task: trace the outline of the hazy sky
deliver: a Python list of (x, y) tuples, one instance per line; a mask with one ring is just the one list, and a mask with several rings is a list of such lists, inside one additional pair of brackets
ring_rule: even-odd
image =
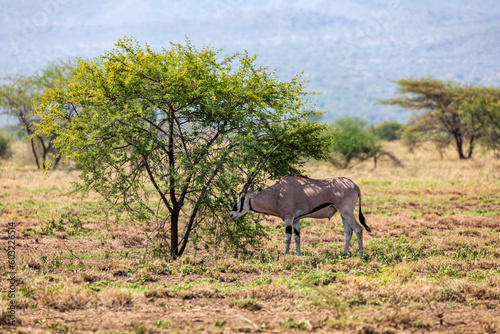
[(246, 50), (258, 54), (260, 63), (276, 69), (286, 80), (303, 70), (312, 90), (324, 92), (318, 99), (322, 107), (334, 114), (361, 114), (374, 121), (398, 116), (376, 104), (376, 99), (387, 97), (394, 93), (395, 87), (387, 80), (410, 76), (434, 75), (441, 78), (493, 84), (497, 84), (500, 76), (497, 65), (500, 43), (500, 1), (382, 0), (336, 1), (327, 0), (265, 1), (222, 0), (154, 1), (111, 0), (97, 1), (57, 0), (0, 0), (0, 75), (18, 72), (30, 73), (44, 66), (49, 61), (66, 57), (93, 57), (112, 47), (119, 37), (133, 36), (156, 47), (168, 47), (169, 42), (182, 43), (187, 35), (195, 45), (210, 44), (229, 53)]

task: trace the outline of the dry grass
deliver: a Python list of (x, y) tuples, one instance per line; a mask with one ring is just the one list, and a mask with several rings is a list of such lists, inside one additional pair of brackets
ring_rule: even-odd
[[(364, 333), (433, 332), (494, 333), (500, 331), (500, 167), (500, 161), (489, 154), (479, 153), (473, 161), (458, 161), (453, 151), (446, 152), (443, 160), (432, 150), (418, 150), (410, 154), (400, 143), (390, 143), (384, 148), (394, 153), (405, 164), (405, 168), (393, 168), (391, 161), (379, 161), (376, 170), (370, 161), (358, 165), (349, 170), (338, 170), (327, 164), (310, 163), (307, 167), (311, 177), (322, 178), (344, 176), (351, 178), (361, 187), (365, 217), (373, 232), (364, 234), (367, 260), (356, 258), (357, 244), (353, 239), (349, 258), (339, 256), (343, 249), (344, 235), (340, 217), (335, 216), (330, 220), (305, 220), (301, 231), (303, 257), (284, 256), (284, 233), (281, 221), (271, 218), (264, 221), (269, 230), (270, 239), (259, 252), (246, 259), (191, 250), (176, 262), (169, 264), (148, 254), (147, 228), (127, 221), (118, 223), (106, 218), (95, 197), (80, 198), (69, 195), (70, 182), (76, 179), (77, 172), (57, 171), (46, 177), (30, 165), (29, 152), (22, 147), (18, 156), (0, 165), (0, 240), (7, 241), (7, 222), (16, 222), (18, 333), (76, 332), (81, 333), (194, 333), (267, 332), (280, 333), (311, 331), (319, 333), (342, 332)], [(2, 278), (0, 285), (3, 306), (0, 320), (4, 317), (8, 301), (7, 262), (2, 257)], [(2, 322), (2, 331), (14, 329)]]

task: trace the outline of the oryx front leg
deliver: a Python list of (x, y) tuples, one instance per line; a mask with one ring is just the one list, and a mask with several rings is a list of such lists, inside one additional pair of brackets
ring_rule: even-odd
[(296, 244), (296, 246), (297, 256), (301, 256), (300, 245), (300, 219), (295, 221), (294, 220), (293, 227)]
[(286, 250), (285, 255), (288, 255), (293, 231), (293, 218), (289, 219), (285, 219), (285, 223), (286, 241)]

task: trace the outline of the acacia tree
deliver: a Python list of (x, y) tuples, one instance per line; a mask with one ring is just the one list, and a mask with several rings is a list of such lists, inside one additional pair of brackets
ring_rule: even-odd
[[(500, 90), (492, 88), (480, 87), (469, 85), (459, 85), (453, 82), (447, 82), (432, 78), (410, 79), (397, 80), (399, 98), (382, 100), (381, 104), (394, 105), (413, 110), (422, 112), (414, 114), (406, 130), (407, 137), (412, 134), (424, 133), (424, 136), (415, 136), (411, 138), (420, 138), (424, 140), (434, 142), (440, 148), (448, 143), (450, 138), (454, 144), (460, 159), (471, 159), (476, 141), (488, 133), (485, 129), (490, 128), (490, 133), (497, 133), (499, 128), (498, 119), (498, 103), (500, 96)], [(496, 120), (496, 124), (488, 122), (488, 118)]]
[(38, 122), (38, 118), (31, 116), (38, 95), (47, 89), (51, 89), (59, 85), (71, 75), (73, 66), (70, 60), (50, 63), (37, 74), (27, 75), (19, 74), (7, 76), (4, 80), (4, 84), (0, 86), (0, 113), (14, 117), (25, 129), (30, 141), (33, 156), (38, 169), (42, 169), (43, 165), (47, 162), (52, 159), (52, 168), (55, 169), (60, 161), (60, 158), (54, 149), (52, 143), (55, 138), (53, 134), (47, 135), (43, 134), (35, 135), (35, 129), (34, 124)]
[[(108, 202), (125, 210), (141, 221), (158, 222), (160, 235), (168, 236), (160, 246), (168, 246), (168, 255), (174, 259), (183, 254), (191, 240), (197, 247), (203, 240), (206, 246), (221, 246), (242, 249), (256, 241), (263, 235), (263, 228), (252, 215), (237, 221), (229, 220), (229, 211), (241, 186), (251, 175), (256, 182), (299, 173), (304, 158), (325, 159), (333, 137), (324, 125), (312, 123), (308, 120), (317, 113), (307, 100), (304, 83), (298, 76), (287, 82), (280, 82), (275, 73), (255, 64), (255, 58), (245, 53), (223, 57), (220, 51), (207, 47), (198, 50), (187, 40), (185, 45), (173, 44), (170, 49), (154, 50), (149, 46), (142, 47), (133, 39), (126, 38), (118, 41), (114, 49), (88, 61), (80, 60), (74, 76), (65, 86), (50, 90), (41, 97), (42, 102), (35, 113), (41, 119), (37, 133), (58, 135), (55, 144), (65, 158), (73, 159), (81, 170), (79, 189), (83, 191), (95, 190)], [(73, 106), (76, 114), (68, 115), (67, 105)]]
[(471, 124), (479, 124), (480, 132), (479, 140), (481, 141), (485, 148), (495, 150), (500, 150), (500, 89), (493, 87), (471, 86), (467, 88), (467, 93), (458, 103), (458, 108), (464, 110), (464, 114), (471, 119)]

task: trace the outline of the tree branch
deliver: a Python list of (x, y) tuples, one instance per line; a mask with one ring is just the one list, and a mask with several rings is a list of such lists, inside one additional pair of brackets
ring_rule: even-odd
[(189, 235), (192, 230), (195, 219), (200, 205), (206, 194), (208, 188), (215, 177), (218, 173), (220, 169), (219, 165), (213, 172), (206, 184), (201, 192), (190, 217), (190, 219), (187, 226), (186, 227), (186, 231), (183, 236), (180, 242), (182, 244), (181, 248), (178, 255), (182, 255), (186, 247), (187, 243), (189, 239)]
[(173, 210), (164, 194), (160, 189), (156, 182), (154, 177), (152, 173), (149, 165), (147, 160), (147, 156), (143, 154), (142, 153), (143, 162), (144, 160), (144, 165), (148, 173), (149, 177), (155, 188), (159, 194), (164, 203), (169, 211), (170, 212), (174, 211)]

